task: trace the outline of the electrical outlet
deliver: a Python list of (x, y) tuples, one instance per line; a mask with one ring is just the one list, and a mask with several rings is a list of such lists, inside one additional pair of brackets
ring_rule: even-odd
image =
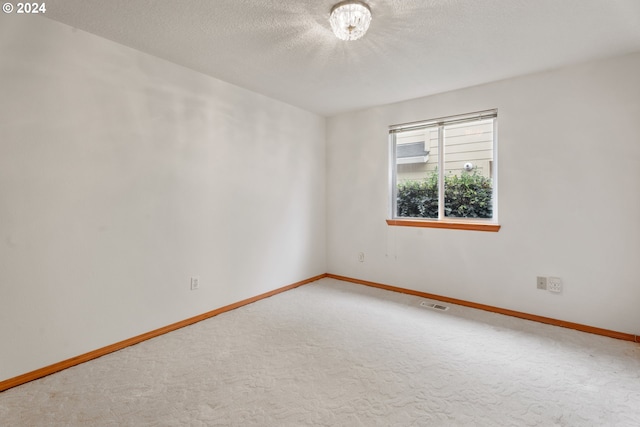
[(542, 276), (538, 276), (537, 279), (537, 289), (546, 290), (547, 290), (548, 286), (548, 281), (547, 277)]
[(358, 255), (358, 261), (362, 263), (363, 261), (364, 263), (365, 258), (365, 254), (363, 252), (359, 252)]
[(561, 278), (557, 277), (549, 277), (548, 280), (548, 290), (551, 292), (557, 293), (561, 293), (562, 291), (562, 282)]
[(190, 289), (193, 290), (197, 290), (200, 288), (199, 281), (199, 277), (191, 277), (190, 285)]

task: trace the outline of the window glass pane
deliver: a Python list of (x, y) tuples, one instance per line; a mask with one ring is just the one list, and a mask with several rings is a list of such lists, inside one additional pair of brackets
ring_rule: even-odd
[(430, 218), (434, 219), (438, 218), (438, 127), (431, 127), (395, 133), (396, 167), (397, 217)]
[(493, 141), (493, 119), (482, 120), (444, 126), (444, 213), (446, 217), (475, 218), (492, 218), (492, 193)]

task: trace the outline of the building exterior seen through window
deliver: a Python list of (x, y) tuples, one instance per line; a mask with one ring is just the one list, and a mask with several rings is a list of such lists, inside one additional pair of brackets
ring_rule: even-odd
[(391, 191), (393, 218), (420, 218), (434, 220), (442, 220), (459, 218), (496, 221), (496, 156), (497, 146), (496, 142), (497, 110), (482, 112), (390, 127), (391, 159)]

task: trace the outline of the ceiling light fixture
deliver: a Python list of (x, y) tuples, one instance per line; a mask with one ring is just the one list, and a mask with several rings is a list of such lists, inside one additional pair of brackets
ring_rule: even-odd
[(362, 37), (368, 29), (372, 18), (371, 11), (368, 5), (362, 1), (352, 0), (347, 0), (336, 4), (332, 7), (329, 20), (336, 37), (342, 40), (356, 40)]

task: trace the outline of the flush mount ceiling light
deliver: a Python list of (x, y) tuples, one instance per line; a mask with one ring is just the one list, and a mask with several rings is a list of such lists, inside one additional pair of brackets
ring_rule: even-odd
[(370, 8), (366, 3), (355, 0), (347, 0), (336, 4), (332, 7), (329, 20), (336, 37), (342, 40), (356, 40), (362, 37), (366, 32), (369, 27), (372, 17)]

